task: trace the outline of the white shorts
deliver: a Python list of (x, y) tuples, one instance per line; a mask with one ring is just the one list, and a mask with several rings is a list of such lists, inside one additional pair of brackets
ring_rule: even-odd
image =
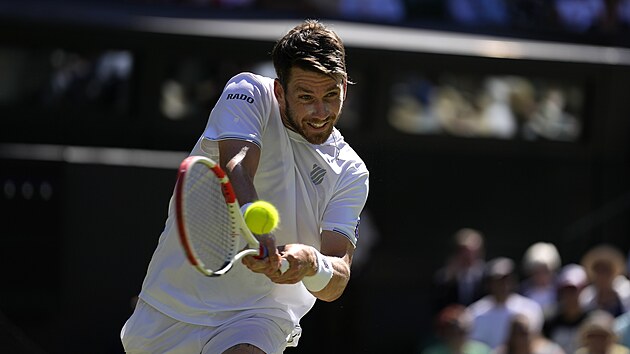
[(125, 352), (129, 354), (154, 353), (185, 354), (197, 353), (204, 354), (214, 354), (221, 353), (237, 344), (251, 344), (269, 354), (281, 354), (287, 346), (287, 339), (294, 329), (293, 323), (287, 320), (265, 315), (257, 315), (235, 319), (218, 327), (205, 326), (190, 324), (178, 321), (160, 312), (142, 300), (138, 300), (135, 310), (122, 329), (121, 338)]

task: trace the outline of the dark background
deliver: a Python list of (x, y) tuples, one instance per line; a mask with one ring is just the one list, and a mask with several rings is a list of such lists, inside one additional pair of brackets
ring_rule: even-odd
[[(462, 226), (480, 229), (486, 237), (488, 257), (504, 255), (519, 261), (526, 247), (537, 240), (555, 243), (564, 263), (577, 262), (588, 248), (602, 242), (615, 244), (626, 253), (630, 247), (630, 102), (630, 65), (546, 60), (513, 59), (348, 47), (349, 75), (358, 78), (352, 103), (359, 122), (342, 127), (343, 134), (364, 159), (371, 172), (371, 189), (367, 209), (377, 237), (367, 262), (353, 273), (353, 279), (342, 299), (331, 303), (320, 303), (302, 320), (305, 332), (295, 353), (412, 353), (431, 331), (431, 280), (447, 255), (451, 235)], [(118, 332), (132, 311), (131, 302), (139, 290), (149, 260), (163, 226), (177, 166), (149, 167), (81, 161), (59, 154), (47, 159), (33, 153), (33, 145), (48, 151), (70, 146), (131, 149), (153, 152), (176, 151), (185, 156), (202, 131), (216, 95), (230, 76), (268, 58), (273, 41), (144, 32), (133, 28), (133, 14), (190, 18), (301, 18), (310, 16), (293, 8), (277, 12), (262, 7), (241, 11), (177, 4), (141, 2), (93, 2), (87, 6), (69, 2), (49, 4), (0, 2), (0, 54), (20, 52), (20, 72), (0, 72), (0, 80), (23, 88), (15, 95), (0, 96), (0, 181), (4, 191), (0, 200), (0, 260), (2, 279), (0, 287), (0, 351), (8, 353), (122, 353)], [(415, 135), (394, 130), (386, 121), (392, 77), (412, 70), (482, 75), (518, 75), (570, 80), (584, 89), (581, 136), (576, 141), (567, 142), (515, 139), (467, 138), (439, 135)], [(425, 2), (427, 16), (419, 16), (422, 2), (408, 2), (416, 12), (394, 26), (539, 39), (594, 45), (628, 46), (626, 31), (575, 33), (551, 26), (528, 26), (521, 20), (504, 29), (489, 26), (461, 27), (448, 19), (434, 2)], [(107, 84), (99, 96), (91, 97), (89, 84), (80, 85), (63, 97), (56, 97), (48, 89), (58, 49), (92, 59), (109, 50), (125, 51), (133, 55), (133, 69), (125, 80)], [(163, 84), (173, 78), (189, 89), (190, 112), (178, 118), (168, 118), (160, 108)]]

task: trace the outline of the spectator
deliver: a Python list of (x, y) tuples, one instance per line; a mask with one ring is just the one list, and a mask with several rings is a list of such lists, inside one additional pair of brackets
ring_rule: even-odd
[(525, 296), (537, 302), (542, 308), (546, 319), (549, 316), (556, 304), (556, 290), (555, 279), (557, 271), (561, 264), (561, 259), (556, 247), (552, 243), (538, 242), (531, 245), (526, 251), (523, 258), (522, 267), (526, 278), (521, 285), (521, 293)]
[(568, 98), (567, 93), (560, 88), (556, 87), (552, 87), (542, 92), (537, 109), (525, 123), (523, 128), (527, 136), (531, 139), (544, 139), (562, 141), (571, 141), (576, 139), (581, 130), (581, 125), (577, 117), (568, 111)]
[(437, 299), (436, 302), (438, 311), (447, 305), (454, 303), (461, 304), (467, 306), (480, 298), (484, 293), (483, 285), (484, 259), (484, 240), (483, 236), (479, 231), (469, 228), (464, 228), (457, 231), (454, 236), (454, 247), (446, 265), (437, 272), (435, 278)]
[(614, 318), (611, 314), (603, 310), (594, 310), (583, 323), (580, 328), (580, 339), (582, 346), (574, 354), (630, 354), (630, 349), (617, 343), (617, 338), (613, 330)]
[(510, 19), (508, 15), (508, 10), (505, 2), (498, 0), (448, 0), (447, 5), (448, 10), (452, 19), (457, 23), (469, 26), (499, 26), (507, 25)]
[(567, 354), (572, 354), (578, 349), (578, 333), (579, 327), (587, 316), (588, 313), (580, 306), (579, 295), (582, 289), (586, 286), (588, 281), (586, 273), (582, 266), (577, 264), (568, 264), (562, 268), (558, 277), (556, 285), (557, 289), (557, 304), (551, 316), (545, 323), (543, 329), (543, 333), (546, 337), (560, 345)]
[(629, 5), (627, 0), (608, 0), (602, 1), (605, 7), (591, 30), (593, 33), (603, 35), (603, 36), (614, 37), (620, 34), (620, 37), (627, 37), (627, 33), (628, 25), (626, 16), (628, 15)]
[(404, 2), (401, 0), (338, 0), (338, 10), (340, 15), (346, 19), (372, 21), (395, 22), (404, 20), (406, 16), (406, 10)]
[(493, 349), (506, 342), (509, 326), (513, 316), (520, 313), (528, 318), (531, 332), (535, 333), (541, 330), (543, 323), (543, 315), (541, 307), (534, 301), (515, 292), (517, 278), (514, 272), (514, 261), (504, 257), (499, 257), (487, 262), (485, 277), (488, 284), (489, 294), (469, 306), (474, 322), (471, 338), (483, 342)]
[(620, 0), (618, 6), (618, 13), (619, 19), (622, 24), (626, 29), (630, 28), (630, 0)]
[(511, 138), (516, 134), (517, 130), (516, 118), (510, 106), (510, 101), (511, 89), (510, 84), (506, 78), (502, 77), (489, 77), (484, 81), (486, 101), (481, 110), (481, 114), (488, 129), (488, 134), (494, 137), (505, 139)]
[[(630, 348), (630, 310), (627, 310), (625, 313), (617, 317), (615, 321), (614, 328), (616, 334), (618, 338), (619, 343), (625, 346)], [(625, 274), (630, 274), (630, 251), (627, 258), (627, 273)]]
[(580, 296), (580, 301), (583, 307), (587, 309), (601, 309), (607, 311), (616, 317), (624, 313), (630, 309), (630, 283), (625, 276), (625, 260), (623, 254), (616, 248), (610, 245), (600, 245), (589, 250), (583, 258), (582, 263), (592, 284), (586, 287), (582, 292)]
[(509, 334), (505, 344), (497, 348), (493, 354), (565, 354), (565, 351), (556, 343), (542, 336), (539, 331), (534, 330), (527, 316), (520, 314), (516, 314), (511, 321)]
[(614, 330), (618, 338), (619, 343), (627, 347), (630, 347), (630, 310), (623, 315), (619, 316), (615, 319)]
[(604, 1), (600, 0), (555, 0), (555, 10), (558, 16), (561, 25), (566, 29), (577, 32), (585, 32), (591, 29), (605, 10)]
[(472, 328), (472, 318), (464, 305), (456, 304), (451, 304), (442, 309), (438, 315), (435, 324), (435, 332), (438, 342), (425, 348), (421, 353), (424, 354), (490, 354), (491, 350), (488, 346), (480, 342), (470, 339), (469, 335)]

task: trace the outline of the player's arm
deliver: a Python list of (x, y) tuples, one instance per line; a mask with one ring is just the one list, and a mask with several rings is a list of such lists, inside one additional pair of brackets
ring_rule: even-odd
[(350, 268), (354, 251), (354, 245), (345, 237), (337, 232), (324, 230), (321, 235), (322, 239), (320, 252), (311, 246), (300, 244), (290, 244), (280, 247), (282, 256), (289, 262), (290, 268), (283, 275), (279, 272), (267, 276), (273, 281), (280, 284), (292, 284), (302, 281), (308, 290), (319, 299), (326, 301), (333, 301), (340, 297), (344, 291), (350, 278)]
[[(220, 165), (227, 173), (236, 194), (238, 202), (242, 205), (257, 200), (258, 196), (255, 188), (253, 182), (257, 169), (260, 158), (260, 148), (255, 144), (247, 141), (234, 139), (228, 139), (219, 141), (220, 161)], [(262, 245), (266, 247), (269, 253), (267, 258), (260, 260), (256, 260), (250, 256), (244, 258), (243, 262), (249, 261), (248, 267), (255, 272), (267, 274), (276, 272), (280, 264), (280, 257), (278, 253), (273, 235), (269, 234), (265, 235), (256, 235)]]
[(310, 272), (305, 276), (316, 276), (319, 269), (319, 261), (328, 261), (332, 267), (333, 272), (333, 276), (325, 287), (319, 291), (313, 291), (309, 289), (318, 299), (326, 301), (333, 301), (339, 298), (343, 293), (350, 279), (350, 272), (352, 259), (355, 247), (347, 238), (337, 232), (324, 230), (322, 233), (322, 242), (320, 254), (324, 259), (318, 260), (316, 254), (314, 254), (313, 265)]
[(253, 180), (257, 170), (260, 157), (260, 148), (255, 144), (244, 140), (230, 139), (219, 141), (220, 161), (220, 165), (226, 172), (235, 191), (238, 200), (241, 205), (257, 200), (257, 193), (253, 184)]

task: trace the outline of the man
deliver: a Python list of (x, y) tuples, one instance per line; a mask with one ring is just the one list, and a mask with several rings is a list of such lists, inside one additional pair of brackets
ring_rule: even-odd
[(458, 304), (453, 304), (447, 306), (441, 310), (437, 316), (435, 323), (435, 331), (437, 342), (428, 346), (421, 351), (422, 354), (454, 354), (458, 353), (475, 354), (490, 354), (492, 350), (486, 344), (470, 339), (469, 335), (473, 325), (472, 317), (464, 305)]
[(539, 304), (532, 300), (516, 293), (515, 289), (517, 283), (513, 260), (505, 257), (497, 257), (488, 262), (486, 266), (485, 277), (488, 287), (488, 294), (468, 307), (473, 317), (473, 329), (470, 337), (486, 344), (495, 349), (506, 341), (513, 316), (517, 314), (525, 315), (529, 322), (529, 333), (537, 334), (541, 331), (544, 319), (542, 310)]
[[(366, 202), (368, 191), (368, 172), (363, 162), (334, 127), (341, 113), (348, 82), (345, 65), (345, 50), (339, 37), (319, 22), (308, 20), (297, 26), (277, 42), (272, 51), (272, 58), (277, 76), (276, 80), (248, 73), (238, 74), (229, 81), (210, 115), (205, 131), (191, 153), (217, 159), (229, 175), (241, 205), (260, 199), (274, 203), (281, 215), (281, 226), (272, 234), (260, 236), (260, 242), (269, 249), (269, 256), (262, 260), (248, 257), (221, 278), (207, 278), (199, 274), (187, 263), (178, 240), (171, 206), (165, 228), (149, 266), (136, 309), (120, 333), (127, 353), (282, 353), (285, 347), (296, 345), (300, 334), (299, 320), (312, 308), (316, 300), (333, 301), (342, 295), (350, 276), (350, 266), (358, 235), (359, 216)], [(278, 270), (283, 257), (291, 267), (283, 274)]]
[(560, 272), (556, 282), (557, 296), (557, 303), (554, 311), (550, 318), (545, 321), (543, 331), (546, 337), (559, 344), (567, 354), (573, 354), (578, 348), (579, 340), (579, 330), (580, 326), (586, 318), (589, 312), (582, 307), (579, 299), (580, 293), (588, 283), (587, 273), (582, 266), (577, 264), (568, 264), (563, 267)]
[(443, 308), (452, 304), (461, 304), (467, 306), (480, 299), (485, 293), (483, 281), (485, 261), (484, 246), (484, 239), (482, 233), (477, 230), (469, 228), (462, 228), (453, 235), (454, 247), (444, 267), (440, 268), (436, 273), (434, 280), (435, 288), (435, 305), (437, 314)]

